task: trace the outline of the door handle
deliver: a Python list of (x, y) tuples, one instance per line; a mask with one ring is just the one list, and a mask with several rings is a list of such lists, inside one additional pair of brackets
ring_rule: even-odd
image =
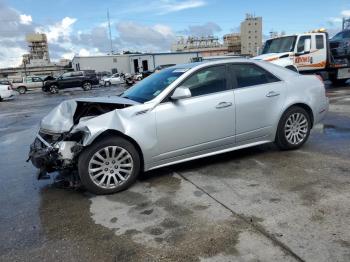
[(274, 91), (270, 91), (270, 92), (266, 94), (266, 97), (273, 97), (278, 96), (281, 94), (279, 93)]
[(232, 103), (230, 102), (221, 102), (215, 107), (218, 109), (224, 108), (232, 106)]

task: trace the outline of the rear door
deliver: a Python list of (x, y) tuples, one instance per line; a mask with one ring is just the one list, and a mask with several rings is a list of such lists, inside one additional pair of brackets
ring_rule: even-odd
[(235, 117), (234, 94), (227, 76), (227, 67), (223, 64), (202, 69), (194, 73), (185, 80), (180, 86), (188, 88), (191, 92), (191, 97), (174, 101), (167, 101), (160, 104), (156, 107), (156, 116), (158, 144), (157, 143), (158, 153), (153, 160), (156, 161), (177, 157), (184, 158), (192, 154), (198, 154), (224, 147), (232, 147), (234, 142), (234, 129)]
[(238, 143), (248, 143), (249, 141), (253, 142), (257, 140), (265, 140), (271, 133), (279, 119), (280, 113), (284, 102), (285, 92), (285, 83), (275, 76), (261, 67), (253, 63), (238, 63), (230, 65), (230, 71), (236, 82), (234, 91), (236, 110), (236, 121), (235, 125), (236, 141)]

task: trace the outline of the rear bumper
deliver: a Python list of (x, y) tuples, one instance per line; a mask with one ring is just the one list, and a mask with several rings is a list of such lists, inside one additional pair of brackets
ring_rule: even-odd
[(322, 106), (321, 106), (316, 114), (314, 124), (316, 124), (322, 121), (325, 117), (329, 110), (329, 100), (327, 97), (326, 99)]
[(1, 99), (5, 100), (9, 100), (14, 99), (15, 95), (15, 91), (11, 90), (7, 90), (9, 91), (4, 91), (0, 93), (0, 95)]

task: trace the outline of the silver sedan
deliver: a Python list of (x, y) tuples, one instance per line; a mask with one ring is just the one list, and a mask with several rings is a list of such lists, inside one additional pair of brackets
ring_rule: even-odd
[(31, 148), (29, 156), (33, 164), (40, 169), (39, 178), (53, 171), (77, 170), (82, 185), (91, 192), (98, 194), (114, 193), (127, 188), (135, 181), (139, 173), (169, 165), (239, 149), (274, 142), (283, 150), (300, 148), (307, 140), (312, 127), (324, 117), (328, 109), (328, 103), (323, 82), (314, 75), (304, 76), (287, 69), (266, 62), (243, 59), (226, 60), (173, 66), (148, 77), (119, 96), (104, 98), (78, 99), (63, 102), (49, 113), (42, 121), (40, 130)]

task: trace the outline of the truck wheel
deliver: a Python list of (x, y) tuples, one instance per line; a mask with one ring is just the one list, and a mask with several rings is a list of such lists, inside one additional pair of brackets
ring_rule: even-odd
[(276, 136), (275, 142), (279, 148), (283, 150), (287, 150), (296, 149), (302, 146), (307, 140), (309, 136), (311, 127), (311, 123), (309, 114), (302, 108), (297, 106), (293, 106), (286, 111), (282, 116), (279, 122), (277, 131)]
[(60, 91), (59, 90), (57, 85), (51, 85), (49, 89), (50, 93), (52, 94), (56, 94)]
[(83, 90), (86, 91), (93, 89), (92, 88), (92, 84), (89, 82), (84, 82), (82, 86)]
[(26, 87), (22, 86), (21, 86), (17, 88), (17, 90), (19, 93), (20, 94), (25, 94), (27, 90)]
[(95, 194), (110, 194), (118, 192), (127, 188), (133, 184), (140, 172), (140, 156), (134, 145), (124, 138), (113, 136), (115, 137), (108, 137), (102, 140), (99, 140), (83, 150), (79, 157), (78, 164), (78, 170), (82, 185), (89, 191)]

